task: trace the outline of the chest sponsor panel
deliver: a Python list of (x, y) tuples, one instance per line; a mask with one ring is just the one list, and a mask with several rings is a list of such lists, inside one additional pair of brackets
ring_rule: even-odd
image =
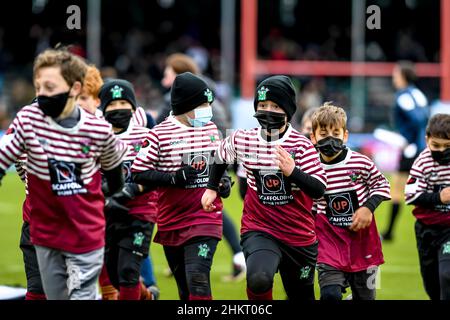
[(284, 205), (291, 203), (294, 199), (291, 188), (291, 183), (286, 180), (286, 178), (280, 170), (252, 170), (255, 180), (256, 185), (258, 197), (260, 202), (265, 205), (269, 205), (273, 206)]
[(87, 190), (84, 186), (83, 182), (81, 178), (81, 164), (77, 163), (61, 161), (53, 159), (48, 160), (49, 167), (51, 186), (53, 193), (58, 196), (68, 196), (87, 193)]
[(355, 212), (359, 207), (359, 202), (357, 196), (356, 191), (349, 191), (345, 192), (324, 195), (326, 203), (326, 215), (331, 225), (345, 228), (349, 227), (352, 223), (352, 217)]
[(196, 177), (187, 184), (185, 188), (189, 189), (198, 188), (206, 188), (207, 184), (209, 178), (210, 166), (213, 160), (213, 151), (202, 151), (200, 152), (192, 152), (183, 154), (182, 158), (183, 166), (188, 165), (194, 168), (197, 172)]

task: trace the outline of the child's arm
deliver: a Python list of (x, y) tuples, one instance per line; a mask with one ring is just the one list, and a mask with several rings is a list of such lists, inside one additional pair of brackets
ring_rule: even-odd
[(439, 192), (427, 192), (427, 182), (424, 177), (422, 165), (422, 162), (416, 161), (413, 165), (410, 171), (409, 177), (405, 186), (405, 202), (408, 204), (422, 207), (432, 209), (437, 205), (450, 203), (450, 187), (445, 188)]
[[(295, 165), (295, 161), (289, 153), (280, 146), (276, 146), (276, 151), (277, 163), (280, 169), (286, 177), (289, 177), (289, 180), (294, 183), (313, 199), (317, 199), (322, 197), (326, 189), (326, 185), (322, 181), (311, 175), (305, 172)], [(318, 164), (319, 168), (323, 170), (319, 162)]]
[(210, 168), (209, 180), (201, 201), (204, 210), (209, 212), (215, 209), (213, 203), (217, 197), (219, 190), (220, 182), (228, 166), (228, 164), (232, 163), (236, 160), (237, 156), (235, 145), (235, 138), (238, 132), (238, 130), (231, 135), (224, 139), (220, 144), (216, 152), (215, 151), (214, 162)]
[(354, 212), (352, 225), (348, 228), (355, 232), (365, 228), (369, 227), (372, 222), (373, 214), (382, 201), (389, 200), (390, 198), (390, 186), (388, 181), (381, 173), (376, 167), (373, 163), (369, 169), (369, 173), (367, 181), (367, 187), (369, 190), (369, 197), (361, 207)]
[(5, 174), (7, 169), (24, 153), (25, 149), (25, 140), (23, 134), (23, 126), (20, 119), (20, 116), (18, 115), (10, 126), (6, 133), (0, 140), (0, 182)]

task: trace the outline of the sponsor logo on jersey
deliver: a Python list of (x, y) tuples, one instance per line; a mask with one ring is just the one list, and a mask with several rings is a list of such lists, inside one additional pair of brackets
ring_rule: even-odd
[(58, 196), (68, 196), (87, 193), (87, 191), (84, 187), (81, 177), (81, 164), (68, 162), (60, 161), (53, 159), (48, 159), (52, 191)]

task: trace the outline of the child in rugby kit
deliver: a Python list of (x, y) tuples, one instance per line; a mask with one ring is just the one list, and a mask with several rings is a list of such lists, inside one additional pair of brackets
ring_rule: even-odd
[(316, 230), (319, 242), (319, 246), (317, 262), (321, 300), (341, 300), (343, 291), (349, 286), (351, 287), (353, 300), (375, 300), (375, 279), (378, 266), (384, 262), (381, 247), (381, 243), (374, 217), (375, 210), (381, 202), (390, 199), (390, 186), (388, 181), (379, 171), (369, 158), (345, 147), (348, 137), (346, 126), (347, 117), (343, 109), (329, 104), (325, 104), (312, 114), (312, 130), (311, 139), (320, 153), (320, 158), (327, 176), (328, 183), (324, 196), (315, 201), (316, 221)]
[(437, 114), (430, 119), (426, 130), (426, 140), (427, 148), (421, 152), (411, 168), (405, 189), (406, 204), (414, 205), (413, 213), (416, 219), (415, 228), (421, 273), (426, 292), (432, 300), (450, 300), (450, 114)]
[[(205, 189), (213, 153), (217, 148), (219, 141), (219, 135), (216, 125), (210, 121), (212, 115), (211, 104), (214, 98), (212, 92), (204, 81), (191, 73), (187, 72), (177, 76), (171, 88), (171, 98), (172, 114), (151, 130), (148, 136), (148, 146), (144, 147), (134, 162), (132, 168), (134, 181), (142, 185), (158, 186), (158, 214), (157, 218), (158, 230), (154, 241), (163, 245), (167, 261), (177, 283), (180, 300), (207, 300), (212, 299), (210, 280), (211, 265), (217, 244), (222, 235), (221, 199), (216, 199), (214, 212), (207, 212), (202, 208), (200, 200)], [(222, 196), (228, 196), (230, 191), (229, 179), (222, 179)]]
[(37, 101), (20, 110), (0, 144), (0, 176), (16, 160), (24, 153), (27, 157), (26, 168), (29, 205), (31, 209), (30, 219), (30, 237), (35, 249), (44, 291), (48, 299), (94, 299), (96, 295), (96, 285), (103, 258), (104, 234), (105, 221), (103, 213), (104, 199), (101, 189), (100, 167), (105, 170), (109, 187), (112, 191), (122, 189), (123, 182), (121, 159), (125, 152), (125, 147), (114, 135), (109, 124), (89, 114), (75, 104), (76, 97), (80, 94), (86, 70), (86, 64), (79, 58), (65, 51), (46, 50), (37, 57), (34, 64), (34, 79)]
[[(95, 115), (100, 118), (103, 118), (103, 111), (99, 108), (100, 104), (100, 99), (98, 96), (101, 88), (104, 83), (99, 70), (93, 65), (88, 65), (85, 78), (81, 94), (77, 98), (77, 104), (81, 107), (86, 111), (90, 113)], [(154, 119), (141, 107), (137, 107), (133, 114), (132, 118), (136, 125), (144, 127), (151, 128), (155, 125)]]
[(132, 116), (136, 109), (136, 100), (132, 84), (125, 80), (119, 79), (111, 79), (102, 86), (99, 96), (101, 103), (100, 108), (103, 112), (106, 121), (112, 124), (116, 137), (128, 145), (127, 152), (123, 160), (123, 164), (125, 183), (123, 190), (108, 197), (106, 201), (105, 212), (107, 221), (106, 230), (105, 263), (111, 283), (119, 290), (119, 300), (152, 299), (152, 294), (140, 282), (140, 271), (143, 260), (148, 256), (149, 248), (153, 226), (156, 220), (156, 193), (133, 182), (131, 175), (131, 167), (135, 158), (146, 141), (149, 129), (136, 125), (132, 120)]
[[(35, 249), (30, 239), (29, 227), (30, 217), (30, 207), (28, 199), (28, 191), (26, 173), (26, 153), (19, 157), (15, 164), (16, 170), (21, 179), (25, 184), (25, 189), (26, 197), (23, 206), (23, 222), (20, 241), (20, 247), (23, 254), (24, 263), (27, 282), (27, 292), (25, 296), (25, 300), (42, 300), (46, 299), (42, 286)], [(92, 65), (87, 66), (82, 89), (81, 94), (77, 96), (76, 102), (80, 107), (93, 114), (100, 102), (97, 96), (103, 82), (97, 68)]]
[(221, 142), (217, 152), (217, 163), (212, 167), (207, 188), (202, 198), (202, 205), (206, 211), (214, 210), (220, 177), (228, 164), (236, 161), (243, 164), (246, 171), (248, 187), (245, 197), (241, 226), (241, 242), (246, 260), (247, 270), (247, 294), (249, 299), (272, 299), (272, 291), (274, 275), (279, 270), (288, 298), (292, 300), (314, 300), (314, 274), (317, 252), (317, 238), (315, 232), (314, 217), (311, 211), (314, 198), (320, 198), (325, 190), (326, 184), (325, 172), (320, 164), (318, 155), (312, 143), (303, 135), (294, 129), (289, 122), (296, 111), (296, 94), (290, 78), (283, 76), (272, 76), (261, 82), (257, 87), (254, 101), (255, 115), (261, 126), (250, 130), (238, 130)]

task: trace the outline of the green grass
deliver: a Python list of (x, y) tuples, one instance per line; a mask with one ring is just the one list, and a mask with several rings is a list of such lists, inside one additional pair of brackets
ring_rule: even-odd
[[(395, 240), (391, 243), (383, 243), (383, 250), (386, 263), (381, 267), (379, 287), (377, 294), (377, 299), (393, 299), (400, 300), (427, 299), (420, 276), (414, 231), (413, 227), (414, 221), (410, 207), (403, 206), (396, 229)], [(26, 282), (23, 265), (22, 257), (19, 247), (20, 231), (22, 219), (21, 208), (24, 196), (24, 189), (23, 185), (15, 174), (7, 174), (3, 180), (0, 189), (0, 285), (25, 286)], [(221, 281), (222, 276), (231, 273), (231, 251), (226, 241), (221, 241), (218, 246), (212, 267), (211, 278), (214, 299), (237, 300), (246, 299), (245, 280), (238, 283), (225, 283)], [(161, 292), (161, 299), (178, 299), (175, 281), (162, 275), (167, 265), (161, 245), (152, 243), (151, 251), (156, 275)], [(232, 217), (237, 226), (239, 226), (242, 207), (237, 188), (233, 188), (231, 197), (225, 200), (225, 207)], [(384, 228), (390, 203), (383, 203), (378, 209), (376, 214), (379, 230)], [(274, 299), (285, 299), (285, 295), (280, 278), (276, 275), (274, 287)], [(316, 286), (316, 297), (319, 292)]]

